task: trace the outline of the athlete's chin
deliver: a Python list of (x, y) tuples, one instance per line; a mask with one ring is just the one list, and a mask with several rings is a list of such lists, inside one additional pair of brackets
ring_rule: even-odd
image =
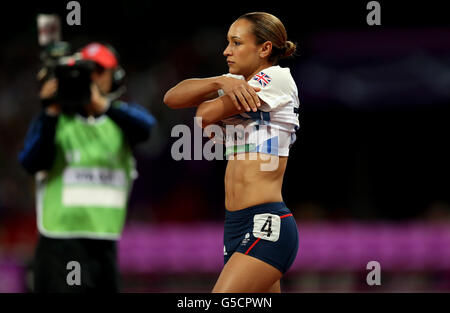
[(240, 74), (239, 71), (234, 64), (229, 64), (229, 73), (231, 74), (238, 75)]

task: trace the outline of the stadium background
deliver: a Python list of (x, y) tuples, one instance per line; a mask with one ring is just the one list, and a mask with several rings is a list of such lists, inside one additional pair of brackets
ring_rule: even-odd
[[(36, 13), (57, 13), (62, 17), (62, 37), (76, 49), (91, 41), (107, 41), (117, 48), (129, 78), (127, 97), (147, 107), (157, 118), (158, 124), (149, 141), (137, 149), (139, 177), (132, 192), (127, 223), (120, 246), (120, 259), (124, 292), (184, 292), (209, 291), (218, 275), (222, 262), (222, 225), (224, 214), (223, 177), (226, 161), (174, 161), (170, 155), (171, 144), (177, 139), (169, 137), (172, 126), (183, 123), (192, 127), (194, 110), (171, 111), (162, 102), (164, 92), (184, 78), (213, 76), (228, 72), (223, 52), (229, 25), (241, 14), (252, 11), (267, 11), (279, 17), (286, 26), (290, 40), (298, 43), (298, 57), (281, 64), (290, 67), (298, 86), (301, 105), (300, 124), (297, 142), (292, 149), (283, 187), (285, 201), (296, 217), (300, 233), (300, 250), (293, 268), (286, 275), (281, 286), (288, 292), (450, 291), (450, 212), (448, 150), (450, 86), (450, 30), (444, 8), (437, 3), (419, 7), (380, 1), (382, 26), (367, 26), (367, 1), (294, 4), (283, 2), (243, 4), (238, 2), (165, 4), (139, 1), (95, 2), (81, 1), (81, 26), (68, 26), (65, 22), (67, 0), (51, 3), (2, 4), (0, 58), (0, 292), (27, 292), (30, 277), (27, 273), (37, 236), (35, 221), (33, 181), (18, 164), (17, 157), (30, 121), (39, 109), (36, 73), (40, 66), (36, 27)], [(382, 286), (369, 287), (366, 283), (368, 261), (379, 261), (382, 271)]]

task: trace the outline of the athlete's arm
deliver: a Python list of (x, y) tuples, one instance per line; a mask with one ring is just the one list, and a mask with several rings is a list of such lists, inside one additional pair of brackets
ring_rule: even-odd
[(210, 100), (218, 96), (218, 90), (222, 89), (225, 95), (229, 96), (230, 100), (235, 106), (237, 110), (241, 110), (241, 106), (247, 111), (251, 110), (256, 111), (259, 105), (259, 99), (255, 93), (260, 90), (260, 88), (251, 86), (244, 80), (223, 76), (214, 77), (201, 79), (188, 79), (181, 82), (169, 90), (164, 97), (164, 103), (171, 108), (177, 109), (180, 108), (194, 107), (208, 100)]
[(197, 106), (200, 103), (218, 96), (217, 92), (220, 88), (217, 77), (212, 77), (210, 78), (196, 79), (196, 78), (184, 80), (173, 87), (168, 91), (166, 93), (163, 100), (166, 105), (173, 109), (185, 108)]
[[(226, 118), (243, 112), (237, 109), (229, 96), (224, 95), (218, 98), (201, 103), (198, 107), (196, 113), (196, 117), (202, 119), (201, 127), (205, 127), (211, 124), (213, 124)], [(260, 103), (265, 103), (260, 99), (259, 99)]]

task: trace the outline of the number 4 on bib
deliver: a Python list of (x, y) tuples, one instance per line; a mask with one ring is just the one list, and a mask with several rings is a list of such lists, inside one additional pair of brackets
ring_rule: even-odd
[(281, 221), (278, 215), (266, 213), (267, 214), (258, 214), (254, 216), (254, 220), (253, 235), (254, 237), (263, 239), (275, 242), (279, 239)]
[(267, 233), (267, 237), (271, 237), (270, 236), (272, 233), (272, 216), (268, 216), (267, 220), (266, 221), (260, 231), (262, 232), (266, 232)]

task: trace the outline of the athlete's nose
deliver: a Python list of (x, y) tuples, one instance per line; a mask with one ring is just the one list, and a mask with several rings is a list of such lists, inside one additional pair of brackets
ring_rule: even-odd
[(230, 50), (229, 46), (228, 44), (223, 53), (223, 55), (227, 57), (231, 55), (231, 48)]

